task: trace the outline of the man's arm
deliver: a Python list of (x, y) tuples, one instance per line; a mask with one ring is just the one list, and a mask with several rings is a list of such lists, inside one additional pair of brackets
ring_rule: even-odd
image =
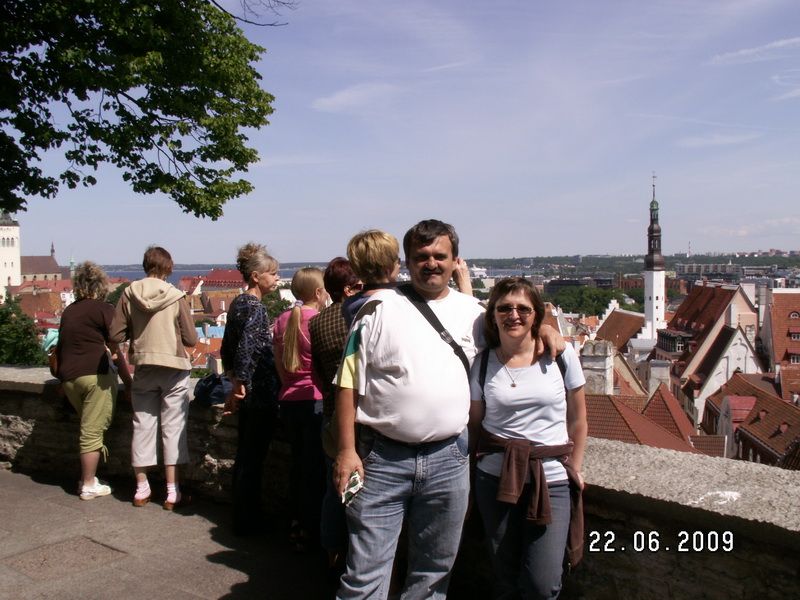
[(128, 330), (128, 302), (124, 292), (123, 292), (118, 301), (113, 319), (109, 331), (109, 341), (113, 343), (122, 343), (129, 337)]
[(555, 360), (556, 356), (562, 353), (566, 347), (566, 343), (562, 335), (556, 329), (551, 326), (546, 324), (541, 324), (539, 331), (539, 335), (536, 344), (536, 356), (541, 356), (547, 348), (552, 359)]
[(198, 340), (197, 332), (192, 318), (186, 295), (178, 301), (179, 312), (178, 315), (178, 322), (182, 344), (187, 347), (193, 347), (197, 344)]
[(339, 387), (337, 391), (335, 413), (338, 438), (338, 449), (333, 468), (333, 481), (334, 487), (341, 496), (353, 471), (357, 471), (364, 481), (364, 472), (362, 462), (356, 451), (355, 421), (357, 397), (356, 390), (348, 388)]

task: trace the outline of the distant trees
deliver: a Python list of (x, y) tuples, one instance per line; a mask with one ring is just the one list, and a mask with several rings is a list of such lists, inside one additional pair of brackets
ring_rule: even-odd
[(271, 319), (274, 319), (289, 308), (291, 304), (288, 300), (284, 300), (280, 296), (279, 290), (275, 290), (262, 297), (262, 302), (266, 307), (269, 315)]
[(47, 363), (46, 356), (40, 345), (36, 326), (33, 320), (23, 312), (17, 300), (9, 298), (0, 307), (0, 364), (27, 365), (43, 365)]
[(119, 285), (107, 296), (106, 301), (116, 306), (121, 296), (126, 288), (130, 286), (130, 282), (126, 282)]
[[(224, 202), (252, 191), (252, 184), (235, 176), (259, 159), (255, 148), (248, 147), (245, 129), (266, 126), (274, 98), (259, 86), (261, 78), (253, 66), (265, 49), (249, 42), (237, 25), (236, 17), (209, 0), (126, 0), (121, 2), (25, 0), (4, 0), (0, 7), (0, 208), (12, 212), (23, 209), (29, 196), (55, 197), (61, 184), (71, 188), (96, 184), (95, 172), (104, 162), (117, 166), (136, 193), (167, 193), (186, 212), (215, 219), (222, 215)], [(66, 160), (56, 173), (45, 173), (40, 165), (44, 154), (56, 149)], [(285, 3), (275, 0), (241, 1), (246, 16), (256, 7), (276, 8)]]
[(578, 313), (582, 313), (588, 315), (602, 315), (609, 303), (611, 299), (617, 299), (621, 306), (623, 305), (623, 293), (619, 290), (614, 290), (595, 288), (583, 286), (562, 288), (552, 299), (552, 303), (558, 306), (565, 312)]

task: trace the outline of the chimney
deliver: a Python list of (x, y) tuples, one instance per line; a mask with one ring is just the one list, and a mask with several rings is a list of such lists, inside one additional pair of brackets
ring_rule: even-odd
[(738, 309), (734, 301), (730, 302), (726, 315), (726, 325), (733, 328), (737, 327), (739, 318)]
[(587, 340), (581, 353), (581, 362), (586, 382), (585, 393), (596, 395), (610, 395), (614, 393), (613, 382), (613, 369), (615, 350), (614, 345), (610, 341)]

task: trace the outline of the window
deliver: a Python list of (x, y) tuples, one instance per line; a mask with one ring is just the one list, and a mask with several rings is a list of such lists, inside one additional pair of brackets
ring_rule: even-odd
[(790, 313), (789, 318), (792, 319), (800, 319), (800, 313), (796, 312), (798, 311), (794, 311)]
[(800, 364), (800, 354), (794, 354), (790, 355), (790, 363), (793, 364)]
[(791, 340), (796, 341), (800, 341), (800, 333), (791, 333)]

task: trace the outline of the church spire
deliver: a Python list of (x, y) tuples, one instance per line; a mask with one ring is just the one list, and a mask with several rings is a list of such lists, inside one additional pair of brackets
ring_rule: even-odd
[(664, 271), (664, 260), (661, 254), (661, 229), (658, 220), (659, 205), (656, 199), (655, 190), (655, 184), (656, 176), (653, 172), (652, 195), (652, 199), (650, 203), (650, 224), (648, 228), (648, 252), (645, 258), (645, 270), (650, 271)]

